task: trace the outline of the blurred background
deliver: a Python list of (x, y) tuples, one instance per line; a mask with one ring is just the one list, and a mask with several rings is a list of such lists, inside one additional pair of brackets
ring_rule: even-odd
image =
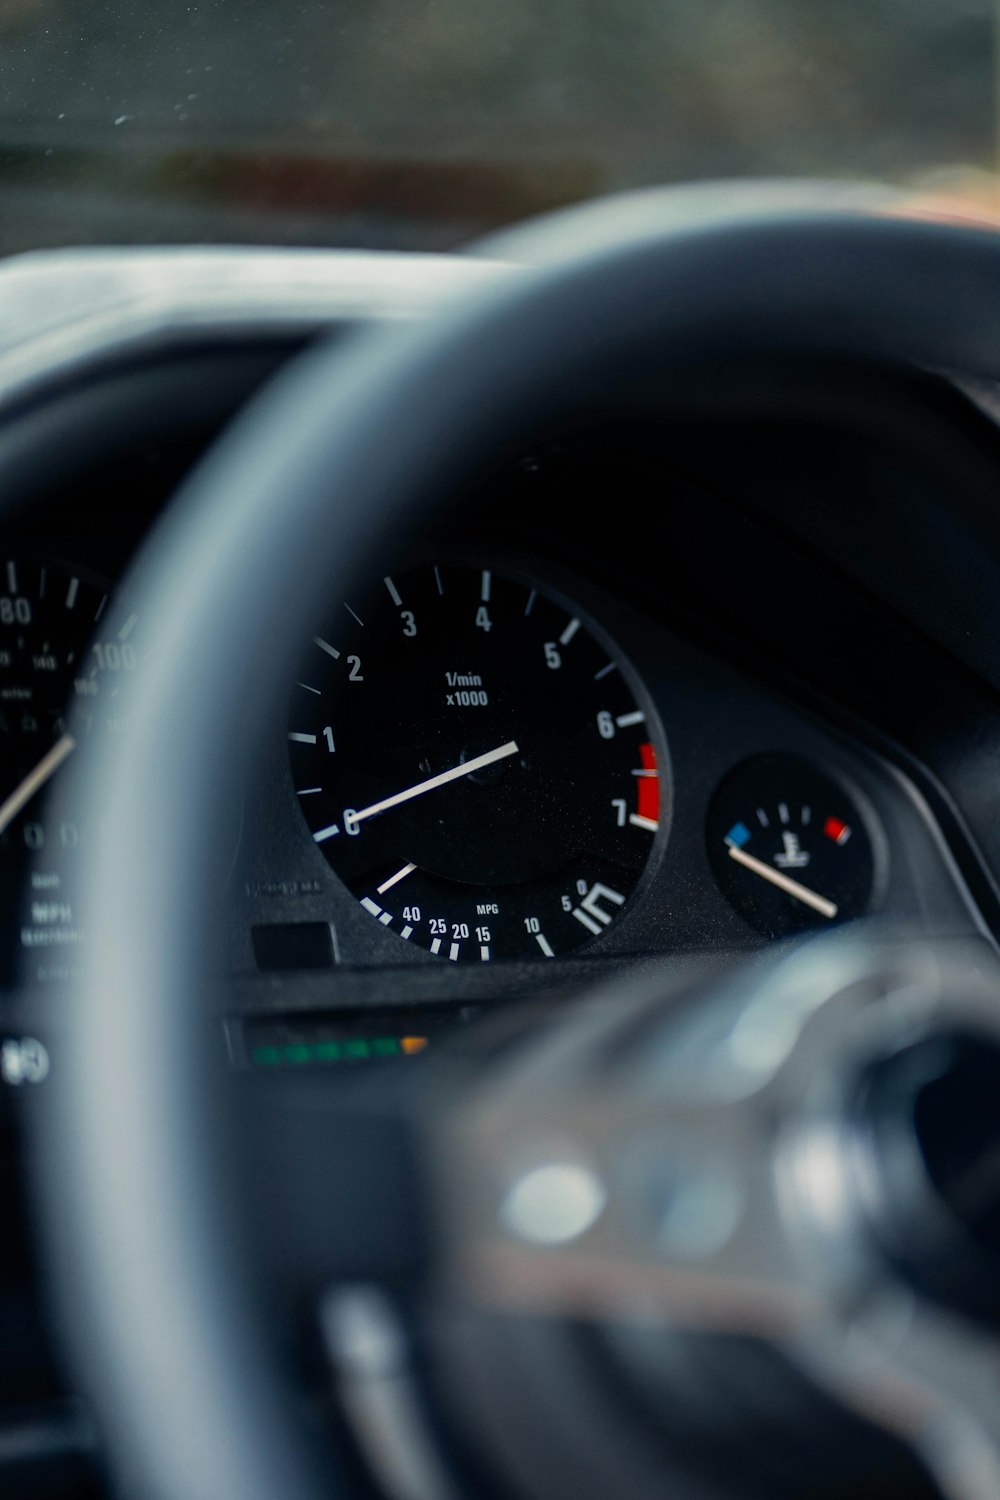
[(905, 185), (931, 200), (953, 198), (997, 212), (999, 0), (196, 0), (0, 0), (0, 253), (62, 245), (197, 241), (443, 249), (529, 214), (616, 189), (721, 176), (778, 175), (879, 179)]

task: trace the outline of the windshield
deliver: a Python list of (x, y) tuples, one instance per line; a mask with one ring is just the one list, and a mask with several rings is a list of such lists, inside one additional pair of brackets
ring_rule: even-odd
[(4, 0), (0, 8), (0, 253), (74, 244), (232, 242), (440, 249), (528, 215), (617, 189), (707, 178), (788, 175), (863, 177), (987, 198), (997, 149), (996, 2), (984, 0), (199, 0), (139, 0), (102, 4), (68, 0)]

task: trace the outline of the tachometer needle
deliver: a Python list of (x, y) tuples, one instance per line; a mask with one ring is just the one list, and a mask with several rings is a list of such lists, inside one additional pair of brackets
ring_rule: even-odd
[(390, 797), (350, 814), (350, 823), (356, 824), (430, 791), (471, 774), (518, 752), (519, 748), (516, 742), (512, 741), (430, 778)]
[(731, 858), (749, 870), (810, 907), (821, 915), (831, 920), (836, 917), (838, 910), (837, 905), (732, 844), (727, 844), (728, 852)]
[(4, 831), (23, 808), (46, 783), (74, 750), (76, 743), (74, 737), (67, 733), (60, 738), (0, 806), (0, 834)]

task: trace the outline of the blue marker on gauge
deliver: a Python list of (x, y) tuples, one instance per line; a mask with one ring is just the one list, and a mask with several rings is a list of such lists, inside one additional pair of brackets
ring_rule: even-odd
[(731, 847), (742, 848), (751, 840), (751, 832), (742, 821), (734, 824), (725, 837), (725, 843)]

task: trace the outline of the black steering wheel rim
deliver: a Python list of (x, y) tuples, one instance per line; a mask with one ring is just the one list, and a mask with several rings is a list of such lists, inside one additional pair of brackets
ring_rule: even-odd
[(82, 908), (90, 943), (44, 1140), (45, 1203), (61, 1310), (81, 1386), (94, 1402), (115, 1463), (162, 1500), (328, 1496), (338, 1490), (291, 1411), (254, 1306), (244, 1255), (230, 1232), (213, 1139), (211, 1069), (201, 1043), (219, 785), (247, 765), (265, 734), (265, 709), (280, 703), (297, 650), (325, 595), (339, 596), (389, 533), (398, 540), (502, 449), (531, 438), (587, 398), (641, 378), (664, 380), (733, 356), (786, 354), (919, 364), (993, 375), (1000, 350), (1000, 239), (985, 231), (866, 214), (785, 213), (678, 223), (652, 206), (645, 226), (535, 271), (513, 272), (423, 324), (366, 335), (346, 349), (320, 346), (297, 362), (240, 418), (180, 496), (136, 577), (155, 650), (131, 688), (132, 732), (81, 758), (76, 789), (105, 818), (105, 838), (89, 853)]

